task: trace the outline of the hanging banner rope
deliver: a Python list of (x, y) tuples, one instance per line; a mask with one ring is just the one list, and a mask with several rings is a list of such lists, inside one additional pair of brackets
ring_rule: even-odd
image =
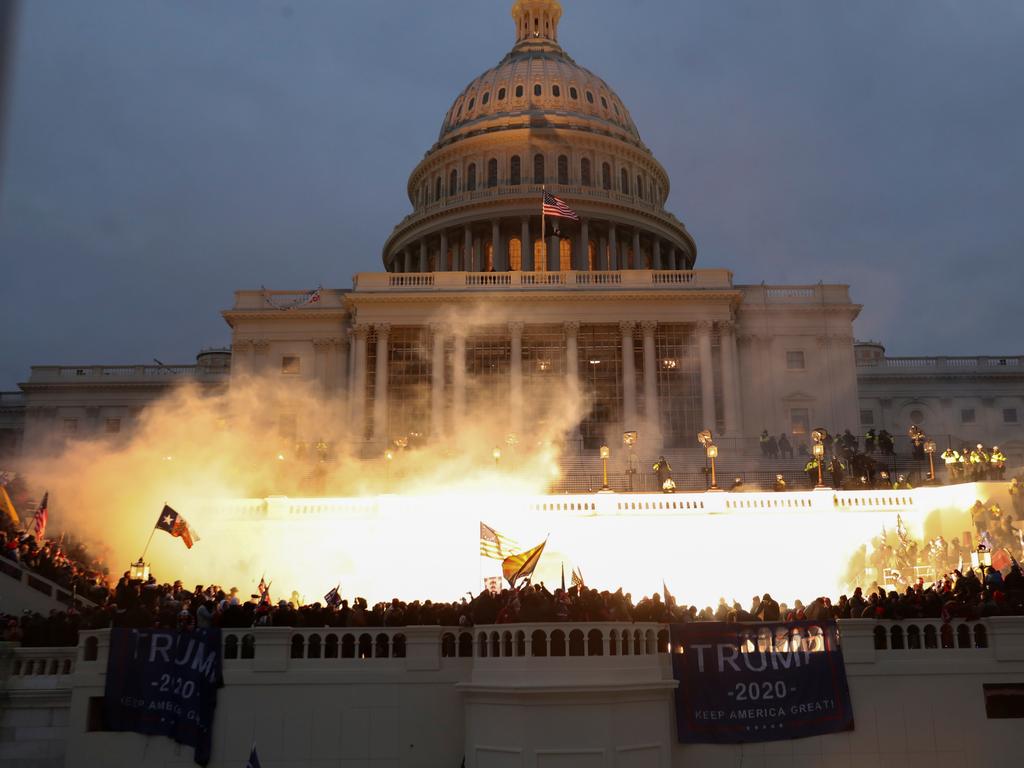
[(317, 288), (302, 295), (297, 299), (285, 302), (276, 301), (271, 294), (265, 287), (260, 287), (263, 293), (263, 297), (268, 306), (282, 311), (286, 311), (310, 305), (314, 305), (320, 302), (322, 290), (322, 286), (318, 286)]

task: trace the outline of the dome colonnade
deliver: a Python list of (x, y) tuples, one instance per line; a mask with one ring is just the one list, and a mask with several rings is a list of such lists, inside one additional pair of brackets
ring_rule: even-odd
[[(458, 96), (444, 118), (438, 140), (410, 175), (407, 192), (414, 211), (395, 228), (384, 247), (383, 262), (389, 272), (594, 271), (634, 269), (692, 270), (696, 256), (696, 244), (679, 220), (663, 208), (670, 187), (667, 173), (644, 144), (626, 107), (602, 79), (573, 62), (556, 41), (561, 8), (557, 0), (520, 0), (513, 7), (517, 43), (498, 65), (476, 78)], [(562, 198), (580, 215), (580, 222), (551, 220), (542, 234), (540, 212), (542, 187)]]

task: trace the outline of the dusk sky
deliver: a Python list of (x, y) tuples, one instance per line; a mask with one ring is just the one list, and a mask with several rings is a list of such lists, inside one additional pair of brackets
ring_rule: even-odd
[[(410, 207), (405, 191), (407, 175), (432, 144), (451, 101), (474, 76), (497, 63), (513, 44), (512, 0), (260, 1), (36, 0), (21, 3), (16, 35), (0, 204), (0, 389), (13, 389), (34, 364), (185, 363), (202, 347), (227, 345), (230, 331), (219, 315), (239, 288), (349, 288), (355, 272), (381, 270), (381, 244)], [(880, 339), (892, 355), (1023, 354), (1024, 243), (1024, 2), (1009, 0), (565, 0), (560, 41), (577, 62), (603, 77), (626, 103), (644, 139), (673, 180), (668, 208), (683, 220), (698, 243), (697, 267), (729, 267), (741, 283), (847, 282), (863, 311), (855, 326), (858, 337)]]

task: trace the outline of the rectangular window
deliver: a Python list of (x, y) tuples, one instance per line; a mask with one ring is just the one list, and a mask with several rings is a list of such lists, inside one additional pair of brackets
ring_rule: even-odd
[(805, 408), (792, 408), (790, 412), (791, 434), (800, 436), (805, 435), (809, 432), (809, 410)]
[(805, 360), (804, 351), (786, 351), (786, 366), (788, 370), (805, 370)]
[(296, 375), (300, 373), (300, 356), (283, 356), (282, 358), (281, 371), (283, 374)]
[(1013, 424), (1018, 423), (1018, 412), (1016, 408), (1007, 408), (1003, 410), (1003, 417), (1004, 423), (1011, 423)]
[(76, 434), (78, 431), (78, 419), (74, 418), (65, 418), (63, 421), (63, 430), (64, 434)]
[(873, 425), (874, 421), (873, 414), (873, 410), (860, 410), (860, 421), (862, 425), (866, 425), (868, 426)]
[(961, 409), (961, 422), (965, 424), (974, 423), (976, 419), (975, 409), (972, 408), (968, 409)]
[(985, 700), (986, 718), (993, 719), (1024, 718), (1024, 685), (1017, 683), (1008, 683), (1006, 684), (983, 684), (983, 692)]
[(117, 418), (109, 418), (105, 420), (105, 429), (106, 433), (111, 434), (119, 433), (121, 429), (121, 421)]

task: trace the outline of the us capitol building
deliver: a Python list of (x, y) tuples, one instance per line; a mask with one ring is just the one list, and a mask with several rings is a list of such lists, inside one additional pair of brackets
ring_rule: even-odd
[[(356, 433), (365, 436), (365, 455), (376, 455), (398, 437), (415, 434), (437, 439), (467, 414), (486, 413), (498, 434), (528, 434), (560, 387), (586, 394), (588, 409), (566, 443), (586, 452), (636, 429), (646, 454), (692, 445), (696, 432), (709, 427), (718, 437), (755, 439), (762, 429), (802, 438), (812, 426), (859, 431), (872, 427), (903, 435), (911, 422), (955, 440), (1003, 441), (1006, 453), (1024, 453), (1019, 424), (1024, 403), (1023, 358), (887, 358), (880, 344), (855, 345), (853, 322), (861, 310), (845, 285), (738, 285), (727, 268), (698, 268), (698, 244), (682, 222), (664, 207), (671, 186), (667, 173), (644, 142), (624, 102), (602, 79), (576, 63), (557, 42), (562, 8), (558, 0), (518, 0), (513, 7), (515, 43), (501, 61), (468, 84), (444, 115), (437, 141), (412, 171), (406, 189), (413, 210), (385, 239), (382, 272), (356, 274), (351, 289), (321, 289), (316, 292), (241, 290), (223, 315), (231, 329), (231, 350), (203, 352), (195, 366), (35, 366), (21, 393), (3, 393), (0, 415), (8, 450), (55, 445), (76, 437), (127, 432), (143, 407), (184, 378), (217, 389), (251, 373), (313, 383), (327, 395), (345, 399)], [(565, 201), (580, 219), (549, 218), (542, 232), (542, 188)], [(281, 414), (296, 434), (315, 440), (316, 414)]]

